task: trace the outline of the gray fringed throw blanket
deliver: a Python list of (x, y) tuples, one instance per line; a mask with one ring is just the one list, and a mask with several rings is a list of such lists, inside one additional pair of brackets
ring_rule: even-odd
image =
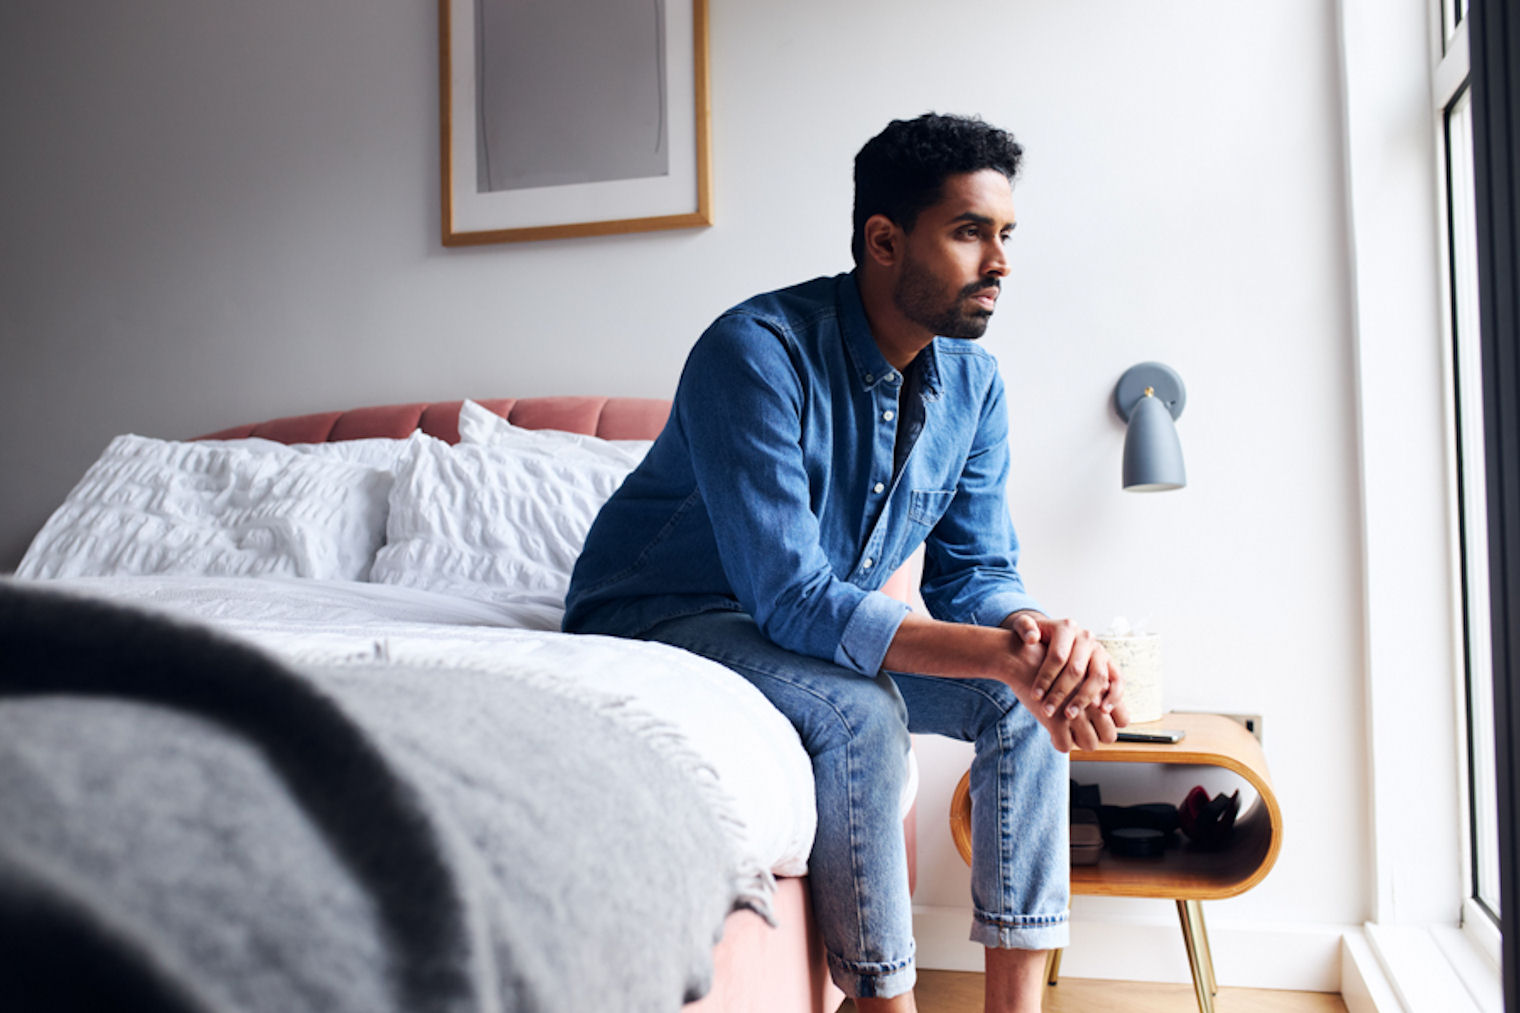
[(315, 1011), (673, 1010), (708, 987), (711, 946), (739, 895), (731, 851), (709, 804), (671, 757), (608, 707), (524, 680), (449, 668), (400, 669), (372, 663), (293, 668), (207, 630), (120, 607), (0, 583), (0, 1010)]

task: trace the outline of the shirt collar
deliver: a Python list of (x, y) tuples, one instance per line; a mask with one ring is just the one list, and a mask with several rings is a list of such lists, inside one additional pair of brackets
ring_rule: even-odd
[[(853, 271), (839, 276), (837, 301), (845, 347), (863, 390), (871, 390), (883, 382), (896, 386), (903, 382), (903, 375), (884, 359), (871, 333), (859, 292), (857, 275)], [(939, 378), (936, 337), (916, 358), (909, 368), (919, 368), (922, 372), (922, 388), (925, 396), (939, 395)]]

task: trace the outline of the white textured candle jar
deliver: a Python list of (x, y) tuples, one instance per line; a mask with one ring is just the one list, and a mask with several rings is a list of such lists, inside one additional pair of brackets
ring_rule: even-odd
[(1124, 680), (1124, 696), (1131, 723), (1141, 723), (1159, 720), (1163, 716), (1161, 638), (1158, 634), (1107, 633), (1098, 635), (1098, 639), (1123, 674)]

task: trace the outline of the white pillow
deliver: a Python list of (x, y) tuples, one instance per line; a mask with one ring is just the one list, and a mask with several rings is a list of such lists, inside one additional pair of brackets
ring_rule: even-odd
[(587, 454), (544, 454), (541, 449), (459, 443), (453, 447), (424, 444), (401, 470), (392, 489), (386, 543), (378, 554), (369, 579), (514, 606), (537, 605), (549, 610), (547, 625), (557, 624), (572, 569), (596, 514), (633, 467), (631, 461), (598, 460)]
[(642, 460), (653, 442), (649, 440), (627, 440), (609, 441), (594, 436), (550, 429), (535, 430), (516, 426), (489, 409), (471, 400), (462, 402), (459, 418), (460, 443), (508, 448), (527, 454), (553, 455), (565, 458), (626, 465), (630, 469)]
[(390, 472), (324, 455), (308, 455), (277, 445), (258, 448), (209, 442), (171, 442), (124, 434), (115, 438), (36, 536), (16, 574), (31, 578), (159, 574), (226, 576), (284, 575), (324, 579), (363, 580), (382, 541), (392, 476)]
[(291, 451), (322, 459), (334, 459), (386, 471), (394, 474), (409, 457), (417, 443), (437, 440), (419, 430), (414, 430), (404, 439), (381, 437), (314, 443), (285, 444), (259, 437), (247, 437), (222, 441), (198, 440), (197, 444), (278, 452)]

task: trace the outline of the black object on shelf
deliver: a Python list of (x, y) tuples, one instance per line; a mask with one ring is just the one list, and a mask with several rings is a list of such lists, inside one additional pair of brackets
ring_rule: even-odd
[(1122, 827), (1114, 830), (1108, 835), (1106, 843), (1111, 851), (1116, 855), (1135, 858), (1158, 857), (1164, 853), (1167, 843), (1167, 835), (1159, 830), (1136, 827)]
[(1102, 806), (1098, 812), (1105, 836), (1109, 836), (1119, 829), (1139, 829), (1154, 830), (1169, 838), (1180, 828), (1177, 807), (1164, 803), (1146, 803), (1132, 806)]

